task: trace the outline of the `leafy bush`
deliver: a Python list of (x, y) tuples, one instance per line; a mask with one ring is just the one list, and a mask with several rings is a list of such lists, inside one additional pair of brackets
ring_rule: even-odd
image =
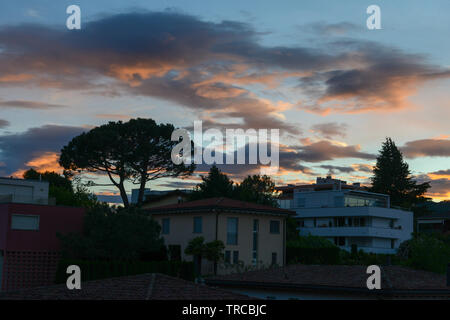
[(286, 250), (287, 260), (289, 264), (297, 263), (306, 264), (329, 264), (327, 265), (339, 264), (340, 260), (339, 251), (341, 250), (337, 247), (328, 247), (317, 248), (295, 247), (287, 247)]
[(63, 258), (90, 260), (167, 260), (167, 255), (163, 240), (160, 236), (160, 228), (159, 224), (141, 211), (134, 208), (113, 210), (107, 207), (96, 207), (88, 211), (84, 218), (83, 233), (79, 234), (59, 235), (62, 245)]
[(135, 261), (120, 261), (92, 260), (62, 259), (59, 264), (56, 275), (56, 283), (65, 283), (68, 276), (66, 272), (68, 265), (76, 265), (80, 267), (81, 271), (81, 280), (86, 281), (102, 279), (114, 277), (133, 275), (148, 273), (160, 273), (192, 281), (194, 278), (194, 268), (192, 262), (180, 261), (155, 261), (151, 262)]
[(412, 239), (401, 244), (401, 250), (399, 250), (398, 254), (401, 258), (406, 259), (405, 264), (413, 268), (435, 272), (440, 273), (445, 273), (447, 265), (450, 261), (450, 239), (444, 236), (433, 234), (416, 234)]
[(340, 256), (341, 264), (346, 265), (378, 265), (393, 264), (398, 263), (394, 255), (386, 254), (367, 253), (362, 250), (356, 251), (358, 250), (352, 248), (352, 251), (350, 252), (341, 249)]
[(287, 241), (286, 251), (287, 261), (288, 263), (317, 264), (339, 264), (340, 260), (340, 256), (339, 255), (340, 249), (331, 242), (322, 237), (309, 235), (307, 236), (298, 236), (295, 240)]
[(312, 248), (332, 248), (336, 247), (333, 243), (325, 238), (319, 236), (315, 236), (309, 235), (307, 236), (298, 236), (293, 240), (287, 241), (287, 247), (291, 247)]

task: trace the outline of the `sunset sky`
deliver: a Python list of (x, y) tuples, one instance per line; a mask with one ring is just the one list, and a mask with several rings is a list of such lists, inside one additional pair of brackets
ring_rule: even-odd
[[(319, 176), (330, 174), (346, 181), (367, 183), (378, 151), (386, 137), (391, 137), (401, 149), (413, 175), (420, 181), (431, 181), (430, 195), (435, 200), (450, 199), (450, 0), (420, 1), (368, 1), (232, 0), (224, 1), (184, 0), (120, 1), (116, 0), (30, 1), (3, 1), (0, 5), (0, 176), (19, 176), (28, 168), (61, 171), (57, 163), (59, 150), (73, 137), (91, 128), (108, 122), (140, 117), (190, 128), (195, 120), (203, 120), (204, 128), (280, 128), (280, 172), (272, 177), (280, 184), (313, 182)], [(165, 179), (147, 185), (154, 189), (181, 188), (190, 187), (198, 181), (198, 175), (188, 179)], [(81, 30), (68, 30), (66, 9), (71, 3), (81, 6)], [(381, 7), (381, 30), (368, 30), (366, 9), (371, 3)], [(237, 181), (249, 173), (259, 173), (256, 167), (233, 166), (223, 168)], [(117, 195), (113, 187), (98, 186), (91, 189), (99, 195)], [(89, 177), (100, 184), (108, 181), (103, 177)]]

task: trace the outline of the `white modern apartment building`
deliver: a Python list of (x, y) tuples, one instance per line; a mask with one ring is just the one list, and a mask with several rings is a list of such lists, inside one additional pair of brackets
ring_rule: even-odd
[(10, 178), (6, 178), (0, 177), (0, 202), (28, 203), (33, 204), (42, 204), (49, 205), (49, 184), (47, 181), (31, 180), (20, 179)]
[(410, 239), (413, 231), (413, 212), (390, 208), (390, 200), (388, 195), (373, 193), (365, 191), (357, 184), (348, 185), (345, 181), (334, 179), (330, 176), (326, 178), (317, 178), (316, 184), (295, 186), (291, 185), (277, 188), (282, 194), (279, 201), (280, 207), (293, 210), (297, 213), (298, 228), (301, 235), (312, 235), (325, 237), (343, 249), (350, 251), (352, 245), (356, 245), (358, 250), (362, 249), (367, 252), (394, 254), (402, 241)]

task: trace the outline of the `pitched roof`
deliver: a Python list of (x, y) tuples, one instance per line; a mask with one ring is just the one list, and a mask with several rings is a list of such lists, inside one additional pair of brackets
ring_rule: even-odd
[(450, 219), (450, 211), (446, 212), (434, 212), (430, 214), (425, 215), (417, 218), (417, 220), (437, 219)]
[(221, 197), (214, 198), (211, 198), (174, 204), (162, 206), (146, 209), (147, 212), (154, 213), (163, 213), (184, 211), (203, 210), (210, 210), (214, 209), (219, 210), (224, 210), (252, 212), (275, 214), (295, 214), (295, 212), (290, 210), (272, 207), (264, 205)]
[(335, 290), (352, 292), (381, 293), (417, 293), (434, 292), (450, 297), (450, 287), (446, 287), (446, 276), (430, 272), (412, 269), (400, 266), (381, 266), (381, 290), (371, 290), (367, 289), (366, 281), (369, 275), (366, 272), (368, 266), (353, 265), (355, 266), (341, 265), (303, 265), (297, 264), (284, 267), (246, 272), (246, 273), (217, 276), (206, 279), (206, 284), (224, 286), (278, 288), (303, 290), (307, 289), (312, 290)]
[(11, 292), (0, 293), (0, 300), (228, 300), (241, 300), (250, 299), (248, 296), (232, 293), (222, 289), (214, 288), (161, 274), (153, 273), (122, 277), (112, 278), (92, 281), (82, 282), (80, 290), (68, 290), (65, 284), (27, 289)]

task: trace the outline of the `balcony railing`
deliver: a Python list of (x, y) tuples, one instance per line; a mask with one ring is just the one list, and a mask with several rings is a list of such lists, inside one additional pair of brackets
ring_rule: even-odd
[(365, 237), (373, 237), (394, 238), (398, 238), (402, 235), (401, 230), (397, 229), (386, 228), (380, 227), (371, 227), (367, 226), (363, 227), (358, 227), (299, 227), (299, 231), (301, 235), (307, 235), (309, 234), (319, 236), (342, 236)]
[(36, 204), (40, 204), (45, 205), (54, 204), (54, 198), (35, 198), (28, 196), (23, 196), (8, 194), (10, 195), (0, 195), (0, 203), (15, 203)]

